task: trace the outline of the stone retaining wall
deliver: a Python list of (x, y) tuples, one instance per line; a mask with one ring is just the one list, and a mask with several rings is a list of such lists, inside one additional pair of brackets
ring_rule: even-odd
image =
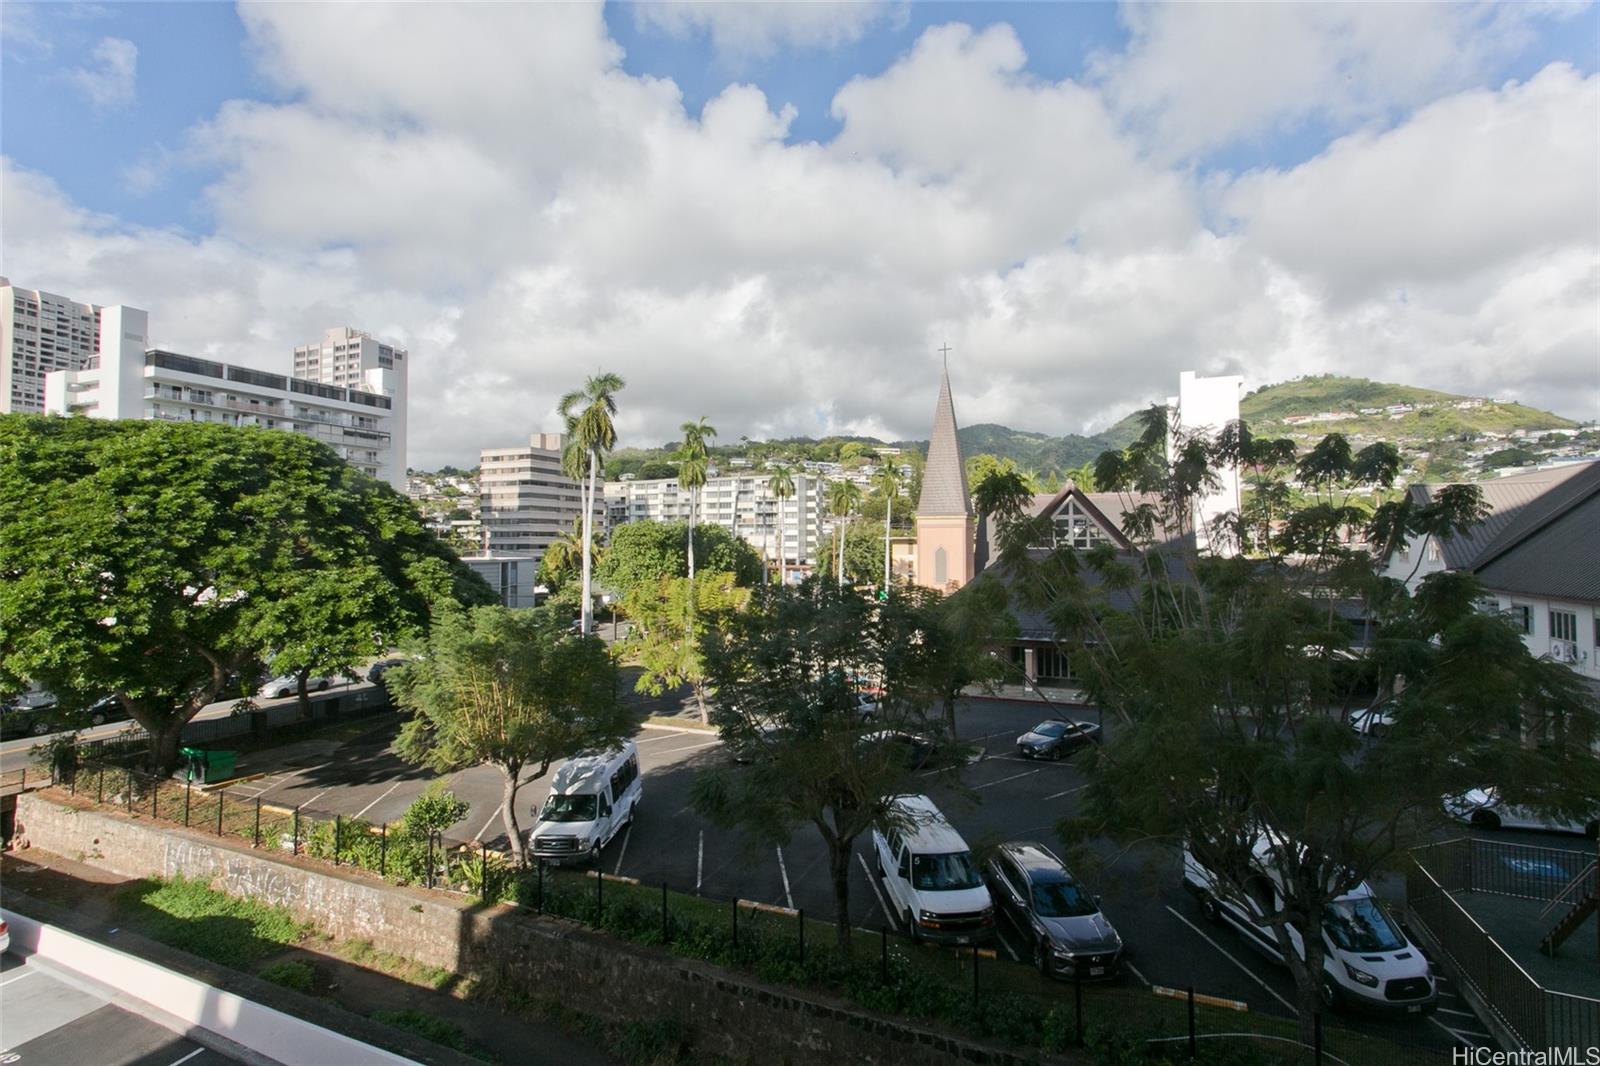
[(19, 798), (18, 832), (30, 845), (128, 876), (205, 878), (219, 890), (276, 904), (339, 939), (366, 939), (379, 949), (467, 975), (506, 982), (581, 1013), (648, 1023), (672, 1018), (691, 1026), (698, 1051), (739, 1061), (804, 1064), (992, 1063), (1008, 1065), (1072, 1059), (1023, 1055), (880, 1016), (822, 997), (763, 984), (745, 975), (601, 935), (573, 924), (502, 905), (486, 906), (437, 892), (393, 886), (367, 875), (308, 860), (256, 851), (239, 843), (35, 793)]

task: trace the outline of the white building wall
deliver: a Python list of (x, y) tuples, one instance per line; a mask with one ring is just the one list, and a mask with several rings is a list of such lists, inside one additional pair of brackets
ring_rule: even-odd
[[(144, 312), (120, 306), (105, 308), (43, 291), (18, 288), (0, 276), (0, 413), (39, 413), (45, 410), (45, 392), (50, 372), (89, 368), (104, 348), (126, 344), (125, 332), (137, 331), (139, 352), (143, 350), (147, 329)], [(117, 320), (107, 324), (107, 313)]]
[[(1569, 600), (1557, 600), (1490, 589), (1485, 596), (1492, 599), (1494, 609), (1509, 615), (1516, 624), (1526, 620), (1523, 641), (1533, 655), (1568, 664), (1574, 671), (1590, 679), (1600, 680), (1600, 604)], [(1574, 639), (1569, 640), (1556, 635), (1557, 624), (1569, 626)], [(1566, 617), (1558, 620), (1555, 613)]]
[[(1169, 411), (1174, 414), (1178, 428), (1185, 433), (1203, 433), (1213, 441), (1228, 424), (1239, 420), (1243, 378), (1239, 376), (1199, 377), (1193, 370), (1180, 373), (1179, 396), (1168, 399)], [(1228, 554), (1238, 553), (1237, 544), (1212, 543), (1210, 524), (1220, 515), (1239, 511), (1241, 506), (1241, 484), (1237, 464), (1217, 471), (1220, 485), (1196, 504), (1193, 518), (1199, 546)], [(1169, 437), (1169, 459), (1172, 442)]]
[(535, 587), (538, 564), (536, 560), (522, 556), (494, 554), (463, 556), (462, 561), (489, 584), (499, 594), (502, 605), (513, 608), (536, 607)]

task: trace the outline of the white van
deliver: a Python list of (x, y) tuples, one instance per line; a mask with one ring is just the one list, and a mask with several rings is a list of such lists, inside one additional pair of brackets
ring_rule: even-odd
[(549, 862), (597, 862), (602, 847), (631, 822), (642, 792), (636, 744), (627, 740), (621, 747), (602, 753), (583, 753), (565, 762), (554, 775), (551, 790), (530, 833), (534, 857)]
[(900, 912), (914, 941), (925, 939), (957, 944), (970, 944), (989, 939), (994, 933), (994, 910), (980, 866), (959, 834), (952, 828), (932, 801), (921, 795), (901, 795), (891, 801), (901, 823), (872, 829), (872, 838), (878, 872), (886, 890), (890, 907)]
[[(1434, 1011), (1437, 1004), (1437, 988), (1426, 957), (1405, 936), (1364, 881), (1326, 906), (1323, 916), (1324, 964), (1322, 997), (1326, 1006), (1352, 1005), (1391, 1013), (1420, 1015)], [(1184, 850), (1183, 887), (1198, 896), (1207, 919), (1235, 927), (1253, 947), (1277, 963), (1283, 961), (1274, 929), (1260, 922), (1261, 916), (1282, 908), (1281, 883), (1266, 836), (1260, 836), (1253, 850), (1254, 873), (1247, 881), (1243, 900), (1233, 895), (1186, 843)], [(1304, 955), (1300, 933), (1290, 926), (1286, 932), (1297, 954)]]

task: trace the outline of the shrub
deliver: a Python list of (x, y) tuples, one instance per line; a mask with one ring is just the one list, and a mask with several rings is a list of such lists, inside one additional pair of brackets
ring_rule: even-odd
[(309, 994), (313, 991), (315, 971), (308, 964), (296, 961), (285, 961), (264, 968), (259, 975), (263, 979), (296, 991)]
[(469, 805), (460, 800), (439, 781), (435, 781), (411, 803), (401, 818), (406, 835), (425, 838), (431, 833), (441, 832), (458, 822), (468, 813)]

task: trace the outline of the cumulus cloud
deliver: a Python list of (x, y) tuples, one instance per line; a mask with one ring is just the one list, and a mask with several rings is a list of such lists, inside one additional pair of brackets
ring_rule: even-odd
[(129, 40), (109, 36), (101, 39), (92, 50), (90, 64), (68, 70), (64, 74), (65, 79), (80, 91), (96, 109), (107, 109), (125, 107), (133, 102), (136, 88), (138, 48)]
[(1385, 121), (1408, 108), (1475, 84), (1492, 64), (1525, 48), (1538, 21), (1568, 18), (1584, 9), (1581, 3), (1504, 4), (1481, 1), (1441, 4), (1282, 3), (1274, 4), (1125, 4), (1120, 13), (1132, 40), (1125, 51), (1096, 57), (1096, 73), (1117, 111), (1133, 125), (1153, 153), (1164, 158), (1185, 157), (1315, 120), (1341, 130), (1374, 120)]
[(269, 5), (243, 10), (257, 64), (283, 91), (283, 102), (232, 101), (192, 131), (181, 154), (220, 171), (206, 193), (216, 227), (206, 236), (131, 227), (83, 210), (43, 177), (6, 163), (7, 271), (21, 283), (151, 310), (153, 339), (166, 346), (281, 371), (293, 347), (347, 322), (412, 347), (412, 463), (459, 462), (553, 424), (556, 397), (599, 367), (623, 374), (619, 429), (630, 444), (666, 441), (685, 418), (706, 414), (728, 437), (856, 432), (893, 437), (925, 436), (943, 340), (948, 339), (961, 418), (1053, 432), (1099, 428), (1133, 407), (1171, 393), (1179, 370), (1244, 373), (1253, 385), (1325, 369), (1514, 398), (1594, 416), (1600, 240), (1594, 219), (1596, 81), (1556, 66), (1521, 84), (1444, 94), (1382, 133), (1355, 133), (1298, 167), (1205, 179), (1151, 157), (1105, 90), (1028, 75), (1022, 43), (1008, 27), (933, 26), (882, 72), (849, 80), (831, 103), (842, 130), (829, 143), (786, 143), (793, 116), (751, 85), (731, 83), (694, 117), (671, 81), (628, 76), (596, 10), (572, 6)]
[(672, 3), (640, 3), (633, 5), (636, 22), (642, 27), (653, 28), (681, 38), (703, 33), (709, 37), (715, 50), (725, 58), (739, 60), (766, 57), (781, 47), (820, 48), (834, 47), (858, 41), (874, 23), (894, 16), (894, 7), (877, 0), (798, 0), (781, 3), (760, 3), (747, 0), (683, 0)]

